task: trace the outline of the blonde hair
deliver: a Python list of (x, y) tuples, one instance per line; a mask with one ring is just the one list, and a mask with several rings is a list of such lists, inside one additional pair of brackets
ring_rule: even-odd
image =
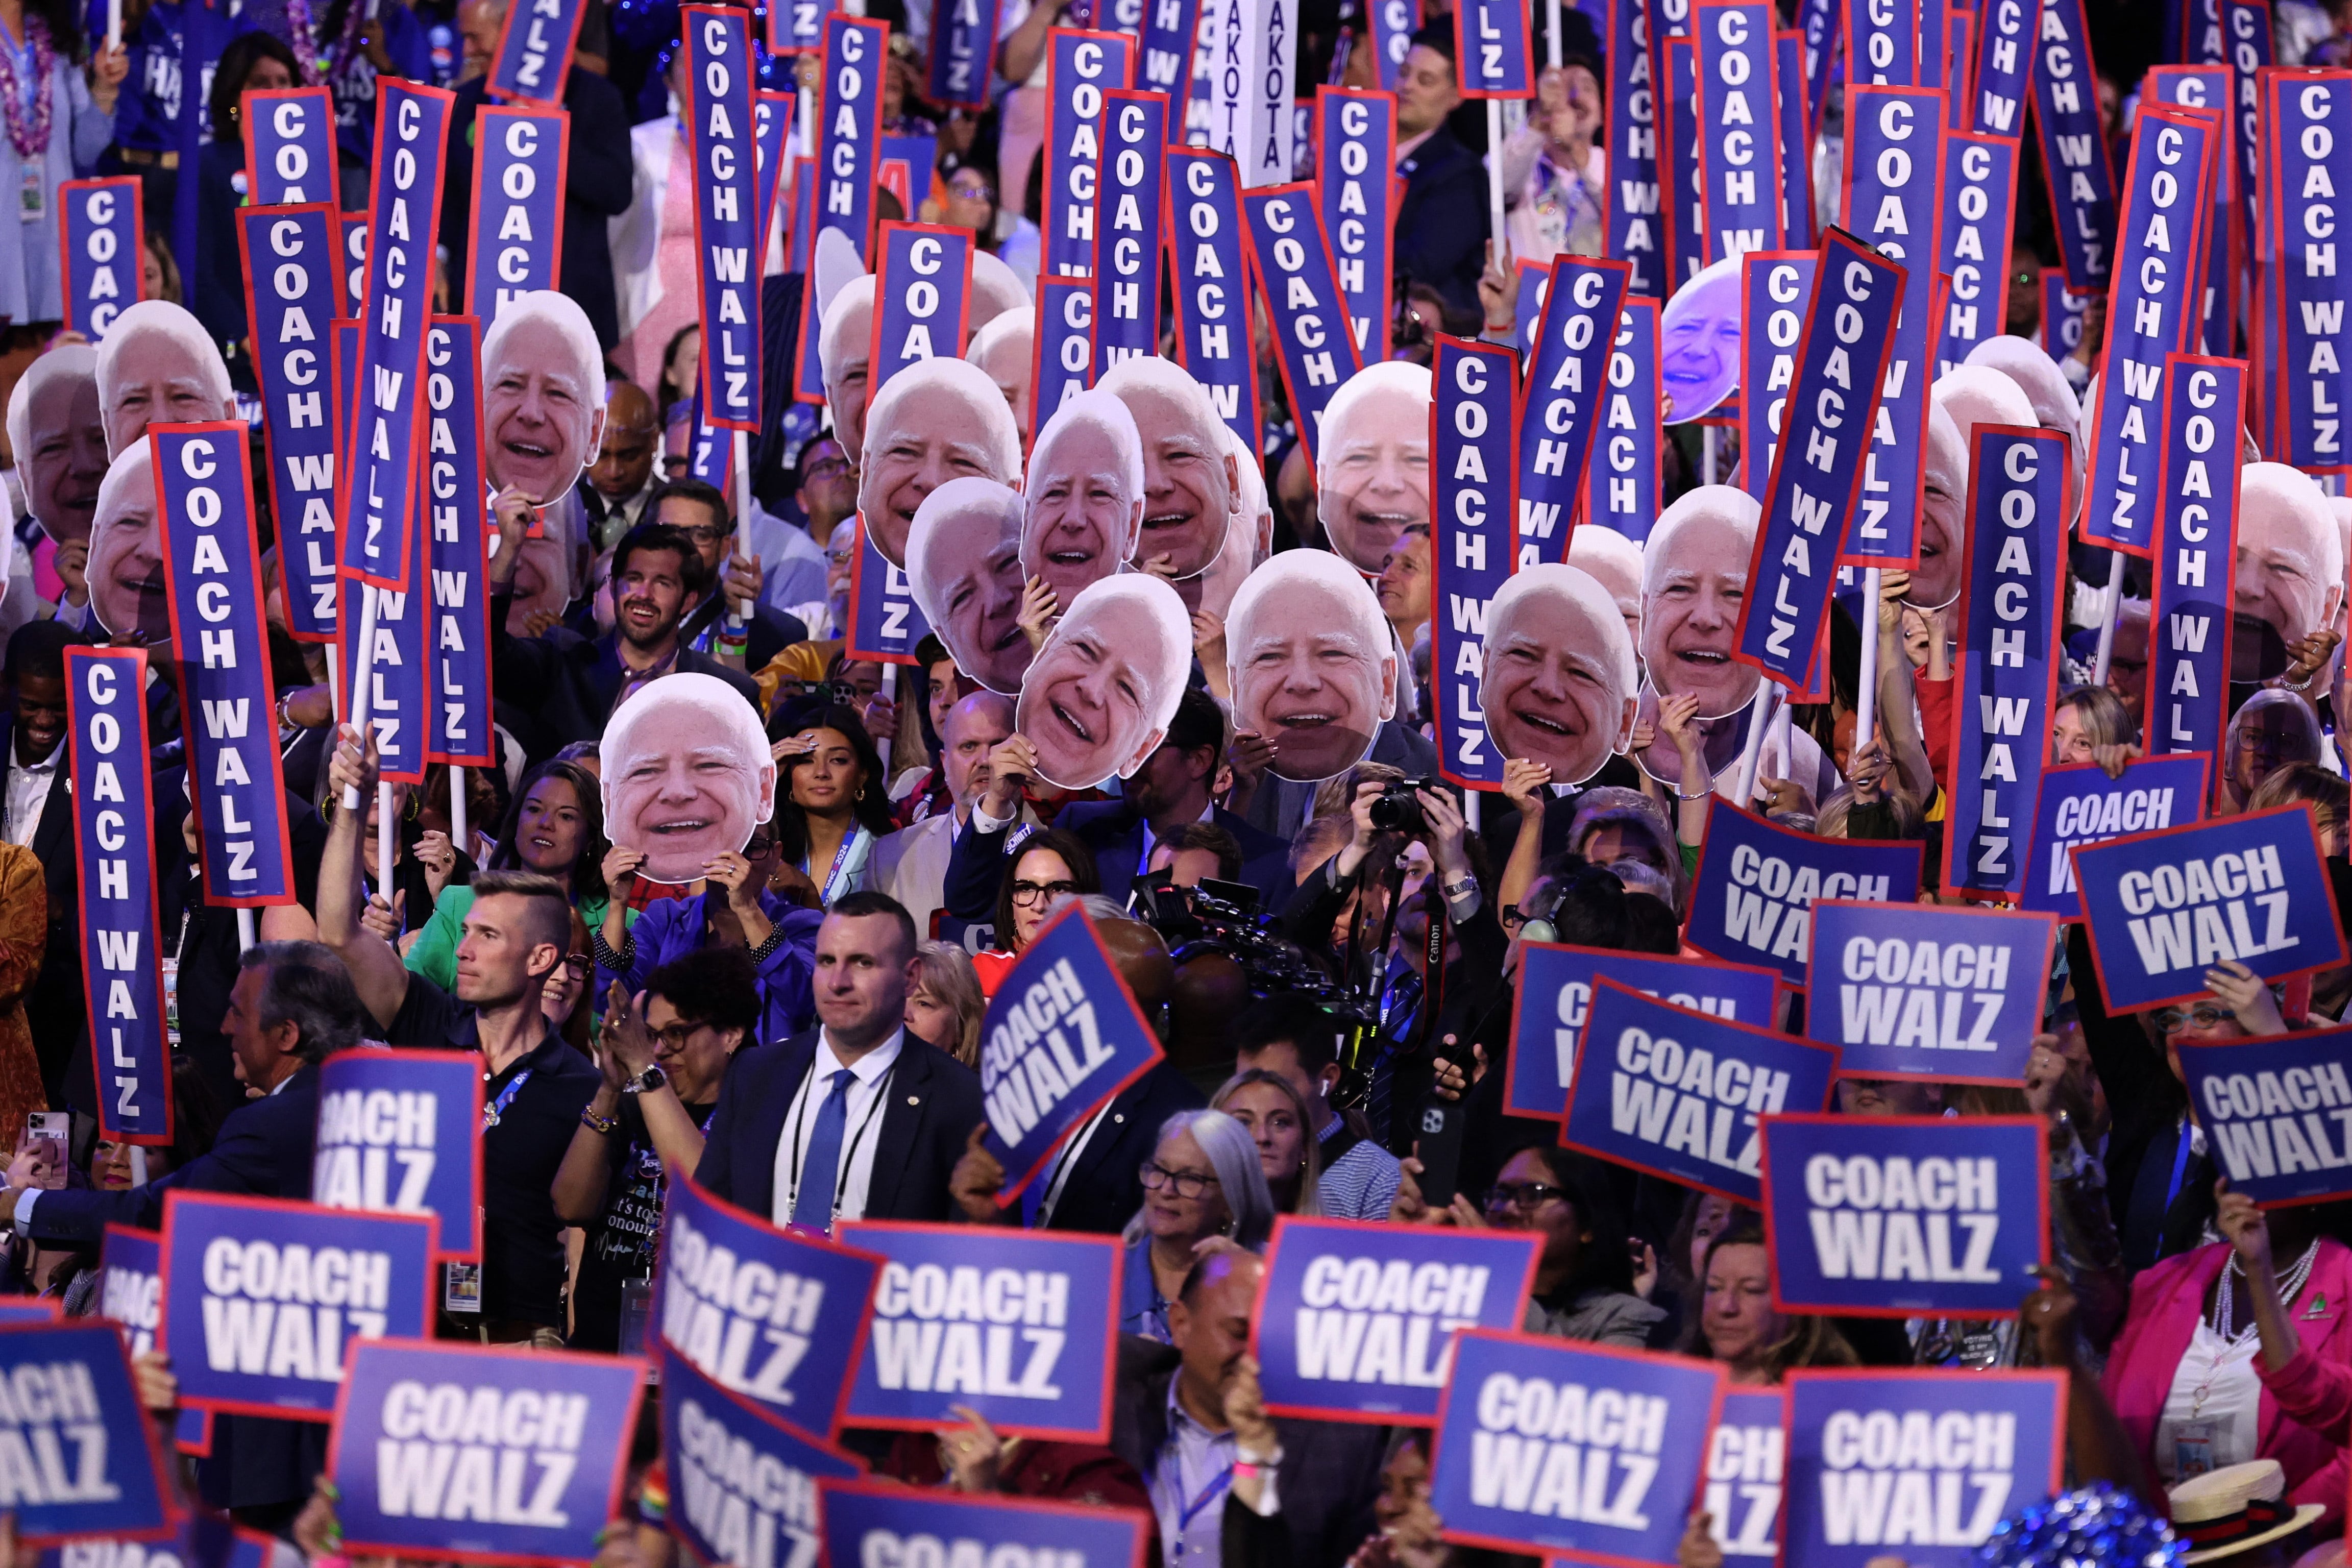
[(1297, 1117), (1302, 1138), (1302, 1159), (1296, 1198), (1288, 1213), (1304, 1216), (1320, 1215), (1318, 1187), (1320, 1169), (1319, 1141), (1313, 1131), (1313, 1120), (1297, 1088), (1287, 1078), (1265, 1068), (1254, 1068), (1237, 1072), (1219, 1088), (1211, 1100), (1211, 1109), (1227, 1112), (1227, 1100), (1241, 1089), (1265, 1085), (1280, 1090)]
[(971, 956), (960, 945), (927, 941), (917, 947), (918, 973), (915, 990), (951, 1011), (958, 1020), (958, 1038), (939, 1044), (960, 1062), (977, 1070), (986, 1003)]

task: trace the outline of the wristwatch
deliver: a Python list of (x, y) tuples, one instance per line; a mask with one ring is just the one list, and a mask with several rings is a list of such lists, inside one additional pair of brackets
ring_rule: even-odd
[(667, 1075), (657, 1063), (649, 1065), (641, 1072), (626, 1081), (622, 1087), (622, 1093), (639, 1094), (656, 1089), (667, 1084)]

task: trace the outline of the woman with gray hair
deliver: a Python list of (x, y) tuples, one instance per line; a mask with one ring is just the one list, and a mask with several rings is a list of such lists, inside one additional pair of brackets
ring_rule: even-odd
[(1169, 1343), (1167, 1310), (1206, 1245), (1224, 1240), (1254, 1251), (1263, 1248), (1273, 1224), (1274, 1207), (1253, 1137), (1235, 1119), (1213, 1110), (1179, 1111), (1163, 1122), (1153, 1153), (1142, 1165), (1143, 1206), (1125, 1228), (1120, 1294), (1121, 1331)]

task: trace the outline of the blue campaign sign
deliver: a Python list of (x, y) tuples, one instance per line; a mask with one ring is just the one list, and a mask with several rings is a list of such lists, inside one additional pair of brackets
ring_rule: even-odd
[(2083, 919), (2070, 851), (2105, 840), (2194, 822), (2201, 813), (2210, 759), (2202, 755), (2149, 758), (2126, 764), (2120, 778), (2112, 780), (2095, 763), (2044, 768), (2035, 809), (2021, 909), (2053, 913), (2068, 921)]
[(1917, 25), (1920, 7), (1887, 4), (1885, 0), (1843, 0), (1843, 24), (1849, 90), (1864, 84), (1908, 87), (1919, 82), (1920, 66)]
[(166, 1194), (161, 1255), (163, 1312), (158, 1348), (172, 1355), (183, 1405), (266, 1417), (320, 1422), (329, 1420), (353, 1348), (364, 1341), (426, 1336), (433, 1332), (433, 1222), (419, 1216), (353, 1214), (284, 1201), (178, 1190)]
[(1778, 1022), (1781, 981), (1777, 970), (1715, 961), (1631, 953), (1562, 944), (1528, 942), (1522, 944), (1519, 984), (1514, 994), (1510, 1052), (1505, 1066), (1505, 1109), (1510, 1114), (1559, 1121), (1567, 1114), (1569, 1091), (1597, 976), (1713, 1017), (1772, 1028)]
[(1103, 1505), (1051, 1502), (992, 1494), (985, 1497), (938, 1490), (913, 1490), (895, 1481), (823, 1480), (817, 1489), (825, 1562), (836, 1564), (1029, 1563), (1065, 1568), (1144, 1568), (1147, 1538), (1155, 1531), (1151, 1515), (1144, 1510)]
[(1092, 285), (1089, 278), (1041, 275), (1036, 281), (1036, 330), (1033, 345), (1032, 406), (1031, 431), (1042, 429), (1069, 397), (1092, 386), (1095, 377), (1092, 352)]
[(1520, 564), (1565, 562), (1599, 427), (1606, 413), (1607, 383), (1616, 326), (1622, 317), (1631, 268), (1624, 262), (1562, 255), (1551, 262), (1518, 411), (1517, 447), (1517, 552)]
[(2146, 686), (2152, 707), (2143, 741), (2157, 754), (2195, 753), (2221, 760), (2231, 710), (2229, 660), (2236, 612), (2238, 497), (2244, 424), (2245, 364), (2240, 361), (2173, 355), (2164, 358), (2154, 493), (2157, 519)]
[[(1246, 311), (1248, 288), (1237, 169), (1231, 158), (1213, 151), (1171, 145), (1166, 153), (1171, 242), (1170, 270), (1176, 326), (1176, 358), (1208, 391), (1223, 423), (1254, 452), (1263, 438), (1256, 363)], [(1040, 322), (1047, 322), (1043, 279), (1039, 293)], [(1385, 239), (1376, 244), (1387, 267)]]
[(1453, 1338), (1461, 1329), (1517, 1330), (1532, 1287), (1539, 1251), (1531, 1234), (1421, 1227), (1286, 1215), (1276, 1218), (1253, 1321), (1249, 1352), (1260, 1363), (1260, 1383), (1268, 1411), (1303, 1419), (1434, 1426), (1450, 1370)]
[(1906, 288), (1906, 271), (1834, 227), (1823, 236), (1816, 289), (1799, 341), (1797, 366), (1750, 563), (1735, 658), (1794, 690), (1806, 690), (1836, 576), (1835, 569), (1856, 505)]
[(1056, 27), (1048, 35), (1041, 272), (1074, 277), (1089, 277), (1095, 252), (1096, 201), (1102, 153), (1107, 91), (1132, 87), (1134, 40), (1123, 34)]
[(2052, 1371), (1837, 1370), (1792, 1371), (1786, 1384), (1787, 1508), (1780, 1532), (1787, 1561), (1820, 1568), (1860, 1568), (1893, 1554), (1916, 1568), (1967, 1568), (2002, 1520), (2063, 1487), (2066, 1373)]
[(411, 559), (408, 587), (387, 591), (350, 576), (343, 578), (339, 615), (341, 668), (347, 671), (367, 670), (368, 697), (363, 723), (375, 736), (383, 778), (390, 782), (422, 783), (427, 764), (426, 707), (429, 700), (426, 549), (424, 531), (411, 527), (403, 538)]
[(1840, 560), (1859, 565), (1909, 567), (1917, 559), (1917, 517), (1924, 504), (1925, 464), (1933, 348), (1940, 327), (1936, 307), (1943, 101), (1939, 90), (1927, 88), (1854, 88), (1849, 100), (1842, 212), (1854, 235), (1903, 268), (1906, 277), (1855, 513)]
[(2219, 129), (2202, 112), (2154, 105), (2135, 121), (2120, 226), (2121, 248), (2115, 268), (2094, 423), (2082, 432), (2088, 450), (2082, 538), (2145, 558), (2152, 552), (2158, 501), (2161, 376), (2167, 357), (2192, 348), (2202, 319), (2202, 297), (2197, 278), (2204, 225), (2211, 216), (2206, 181), (2213, 176)]
[(763, 268), (767, 246), (773, 226), (776, 201), (782, 191), (784, 171), (792, 164), (791, 149), (793, 143), (796, 93), (760, 88), (754, 94), (754, 125), (758, 205), (754, 228), (760, 238)]
[(1773, 32), (1775, 11), (1766, 0), (1697, 0), (1695, 27), (1698, 166), (1707, 221), (1706, 259), (1711, 263), (1754, 251), (1780, 249), (1785, 242), (1777, 105), (1778, 50)]
[(1433, 702), (1440, 774), (1445, 781), (1476, 790), (1500, 788), (1504, 759), (1490, 742), (1477, 672), (1485, 668), (1486, 611), (1517, 569), (1514, 435), (1519, 424), (1516, 355), (1508, 348), (1440, 335), (1433, 353), (1430, 458), (1432, 489), (1430, 563), (1433, 602), (1450, 609), (1432, 621)]
[(348, 483), (339, 483), (342, 572), (379, 588), (405, 589), (414, 553), (406, 545), (419, 510), (414, 504), (421, 467), (416, 458), (425, 420), (419, 367), (432, 291), (447, 133), (456, 95), (450, 91), (386, 78), (379, 88), (365, 288), (355, 291), (362, 326), (358, 385), (364, 389), (348, 456)]
[(1825, 104), (1832, 60), (1840, 47), (1839, 0), (1798, 0), (1795, 18), (1803, 50), (1801, 68), (1807, 115), (1806, 132), (1801, 144), (1809, 149)]
[(2328, 241), (2344, 209), (2342, 195), (2328, 196), (2346, 166), (2338, 134), (2352, 136), (2352, 74), (2339, 70), (2275, 75), (2263, 79), (2269, 165), (2269, 266), (2264, 272), (2275, 344), (2273, 407), (2279, 412), (2280, 460), (2315, 473), (2349, 471), (2343, 412), (2352, 395), (2351, 356), (2343, 354), (2345, 310), (2352, 296), (2352, 276), (2338, 265)]
[(1161, 92), (1115, 89), (1105, 94), (1104, 144), (1097, 195), (1093, 261), (1093, 361), (1100, 373), (1128, 359), (1157, 354), (1160, 332), (1165, 198), (1164, 183), (1168, 98)]
[(916, 649), (929, 629), (915, 599), (904, 569), (888, 562), (876, 547), (861, 520), (857, 531), (858, 556), (853, 570), (851, 622), (847, 642), (852, 658), (909, 665), (917, 663)]
[(1583, 495), (1583, 521), (1607, 527), (1640, 544), (1661, 510), (1663, 403), (1661, 380), (1660, 301), (1654, 298), (1627, 296), (1610, 353), (1604, 409)]
[(821, 311), (817, 305), (812, 255), (820, 215), (815, 199), (821, 181), (816, 159), (798, 158), (793, 163), (793, 192), (787, 226), (789, 251), (786, 268), (803, 276), (803, 297), (792, 360), (792, 397), (796, 403), (824, 404), (821, 355)]
[(1923, 847), (1916, 843), (1879, 845), (1857, 840), (1826, 840), (1785, 829), (1721, 801), (1714, 805), (1693, 882), (1685, 942), (1714, 957), (1778, 969), (1788, 984), (1801, 988), (1806, 984), (1812, 904), (1822, 899), (1853, 899), (1879, 902), (1907, 902), (1917, 896)]
[(97, 1102), (101, 1134), (110, 1140), (167, 1146), (174, 1135), (172, 1062), (162, 1000), (159, 904), (153, 872), (153, 808), (145, 700), (148, 662), (142, 649), (68, 647), (65, 660), (83, 993), (99, 1082)]
[(289, 830), (275, 722), (276, 703), (263, 611), (245, 424), (233, 422), (149, 426), (173, 654), (180, 667), (180, 700), (187, 729), (187, 778), (199, 817), (206, 902), (250, 908), (295, 901)]
[(509, 9), (492, 60), (487, 88), (497, 98), (560, 108), (584, 10), (584, 0), (523, 0)]
[(1948, 797), (1942, 887), (1961, 898), (2013, 902), (2024, 886), (2026, 847), (2018, 830), (2029, 818), (2049, 749), (2046, 740), (2054, 713), (2063, 626), (2059, 600), (2065, 580), (2065, 489), (2072, 464), (2068, 438), (2055, 431), (1979, 424), (1973, 429), (1966, 553), (1951, 725), (1955, 778), (1974, 782)]
[(1609, 74), (1605, 101), (1608, 191), (1606, 253), (1630, 266), (1629, 289), (1636, 295), (1662, 299), (1667, 291), (1659, 226), (1659, 179), (1656, 166), (1657, 100), (1654, 60), (1649, 47), (1647, 10), (1642, 0), (1609, 0), (1610, 47), (1606, 52)]
[(1514, 316), (1511, 343), (1530, 354), (1538, 344), (1540, 318), (1548, 290), (1550, 271), (1547, 266), (1525, 260), (1515, 260), (1516, 286), (1513, 303)]
[(1766, 499), (1797, 365), (1797, 351), (1813, 295), (1818, 258), (1811, 251), (1759, 251), (1744, 257), (1741, 269), (1740, 409), (1741, 487), (1762, 502)]
[(2117, 235), (2114, 174), (2096, 93), (2096, 75), (2082, 0), (2043, 0), (2038, 27), (2029, 23), (2033, 37), (2031, 72), (2035, 125), (2039, 135), (2066, 286), (2071, 293), (2100, 293), (2107, 289)]
[(1368, 36), (1381, 89), (1394, 92), (1402, 66), (1411, 47), (1412, 36), (1423, 24), (1422, 0), (1378, 0), (1368, 7)]
[(292, 208), (242, 207), (236, 214), (253, 348), (253, 365), (260, 393), (272, 517), (276, 523), (289, 631), (298, 641), (327, 641), (336, 633), (335, 435), (330, 417), (331, 327), (344, 312), (335, 208), (316, 205)]
[(198, 1505), (181, 1511), (174, 1530), (158, 1541), (140, 1544), (119, 1535), (80, 1538), (40, 1553), (36, 1568), (273, 1568), (283, 1544), (274, 1537), (234, 1524), (226, 1515), (214, 1514)]
[(989, 91), (1002, 0), (957, 0), (935, 15), (928, 75), (929, 101), (942, 106), (981, 110), (989, 108)]
[(1727, 1559), (1776, 1560), (1778, 1553), (1778, 1525), (1786, 1475), (1785, 1401), (1779, 1390), (1727, 1389), (1721, 1400), (1718, 1418), (1710, 1441), (1701, 1508), (1710, 1516), (1712, 1535)]
[(1660, 79), (1658, 183), (1668, 294), (1688, 283), (1707, 262), (1706, 190), (1699, 178), (1699, 129), (1695, 108), (1696, 68), (1693, 41), (1685, 34), (1664, 37), (1655, 47), (1654, 64)]
[(1841, 1048), (1840, 1076), (1874, 1079), (1908, 1078), (2011, 1086), (2021, 1083), (2043, 1015), (2058, 923), (2052, 915), (1927, 905), (1827, 900), (1814, 906), (1807, 1037)]
[[(2224, 353), (2234, 345), (2242, 226), (2236, 216), (2238, 167), (2230, 131), (2231, 70), (2225, 63), (2196, 65), (2164, 65), (2151, 68), (2144, 80), (2143, 95), (2154, 102), (2215, 110), (2224, 123), (2214, 142), (2219, 176), (2210, 195), (2213, 210), (2206, 222), (2206, 246), (2201, 270), (2203, 295), (2195, 352), (2209, 354)], [(2214, 6), (2211, 30), (2217, 52), (2219, 47), (2218, 6)]]
[[(822, 21), (824, 94), (816, 132), (817, 159), (811, 181), (813, 228), (838, 229), (851, 241), (862, 261), (866, 259), (873, 216), (872, 195), (879, 159), (882, 79), (887, 67), (888, 24), (828, 10)], [(814, 361), (815, 332), (807, 331)], [(792, 9), (799, 11), (805, 0), (792, 0)]]
[(2032, 1270), (2050, 1261), (2046, 1126), (2038, 1117), (1864, 1117), (1818, 1114), (1773, 1116), (1763, 1123), (1763, 1218), (1772, 1260), (1774, 1310), (1884, 1317), (1995, 1318), (2011, 1316), (2035, 1284)]
[(868, 398), (898, 372), (932, 357), (957, 357), (964, 351), (969, 323), (972, 236), (965, 229), (885, 221), (879, 228), (868, 363)]
[(32, 1550), (75, 1538), (103, 1536), (130, 1541), (161, 1541), (173, 1533), (177, 1508), (160, 1450), (132, 1381), (128, 1354), (119, 1333), (106, 1324), (47, 1325), (0, 1325), (0, 1382), (9, 1395), (0, 1402), (0, 1510), (12, 1514), (19, 1542)]
[(344, 296), (355, 312), (366, 300), (369, 279), (367, 271), (369, 221), (365, 214), (339, 213), (338, 217), (345, 274)]
[(436, 1257), (464, 1259), (480, 1256), (483, 1194), (481, 1126), (483, 1090), (479, 1058), (470, 1052), (365, 1048), (339, 1051), (321, 1065), (310, 1200), (320, 1207), (422, 1216), (433, 1222)]
[(1528, 99), (1536, 95), (1528, 0), (1466, 0), (1454, 8), (1454, 31), (1462, 96), (1474, 99)]
[(824, 30), (832, 15), (840, 9), (836, 0), (785, 0), (768, 8), (768, 47), (772, 54), (786, 57), (825, 51), (830, 42)]
[(2233, 959), (2271, 983), (2344, 963), (2347, 950), (2309, 810), (2294, 805), (2116, 839), (2072, 852), (2103, 996), (2111, 1013), (2136, 1012), (2202, 995), (2204, 971)]
[(2023, 109), (2030, 89), (2034, 60), (2034, 35), (2041, 6), (2012, 0), (2007, 5), (1996, 0), (1984, 9), (1985, 21), (1978, 35), (1969, 128), (1979, 133), (2021, 137), (2024, 128)]
[(845, 1222), (839, 1238), (885, 1258), (874, 1290), (864, 1350), (850, 1386), (845, 1418), (853, 1426), (931, 1432), (958, 1424), (961, 1408), (975, 1410), (996, 1430), (1045, 1439), (1101, 1444), (1109, 1436), (1118, 1341), (1120, 1247), (1115, 1237), (968, 1226)]
[(1620, 1350), (1545, 1337), (1471, 1329), (1456, 1336), (1453, 1374), (1443, 1401), (1431, 1461), (1431, 1503), (1444, 1521), (1445, 1539), (1509, 1552), (1538, 1552), (1559, 1561), (1670, 1568), (1702, 1482), (1707, 1444), (1722, 1387), (1713, 1364), (1679, 1356)]
[(704, 1562), (745, 1564), (805, 1564), (814, 1560), (819, 1542), (817, 1481), (861, 1477), (866, 1467), (854, 1457), (828, 1445), (815, 1444), (703, 1376), (691, 1363), (665, 1348), (657, 1361), (663, 1404), (663, 1452), (670, 1489), (669, 1524)]
[(152, 1348), (161, 1315), (160, 1237), (156, 1233), (110, 1224), (105, 1227), (100, 1251), (100, 1281), (96, 1313), (118, 1325), (127, 1348), (135, 1356)]
[(867, 1306), (883, 1262), (880, 1257), (797, 1232), (786, 1232), (709, 1195), (688, 1179), (670, 1185), (666, 1206), (654, 1338), (695, 1365), (704, 1375), (814, 1439), (829, 1440), (839, 1427), (851, 1376), (866, 1331)]
[(1604, 973), (1596, 976), (1560, 1136), (1564, 1145), (1750, 1205), (1761, 1200), (1760, 1118), (1790, 1110), (1812, 1112), (1827, 1105), (1841, 1062), (1836, 1048), (1665, 1003), (1619, 984)]
[(1986, 135), (1948, 129), (1944, 136), (1938, 268), (1951, 281), (1935, 352), (1938, 376), (1966, 361), (1974, 346), (2001, 333), (2005, 327), (2020, 141), (2014, 136)]
[(1968, 65), (1974, 54), (1975, 12), (1956, 6), (1944, 15), (1942, 37), (1946, 46), (1941, 64), (1946, 75), (1942, 86), (1946, 105), (1944, 126), (1948, 134), (1967, 130), (1969, 113)]
[(2182, 1043), (2178, 1048), (2179, 1066), (2195, 1113), (2231, 1188), (2267, 1206), (2331, 1201), (2352, 1193), (2352, 1083), (2345, 1068), (2352, 1030), (2335, 1027), (2220, 1045)]
[(2230, 97), (2235, 131), (2237, 222), (2242, 230), (2239, 254), (2247, 263), (2268, 258), (2269, 237), (2263, 225), (2260, 197), (2268, 175), (2263, 148), (2264, 132), (2259, 100), (2260, 71), (2274, 64), (2274, 37), (2270, 0), (2219, 0), (2221, 26), (2233, 87)]
[(985, 1143), (1007, 1173), (997, 1202), (1011, 1205), (1073, 1129), (1163, 1057), (1160, 1047), (1083, 910), (1071, 906), (1037, 931), (1002, 982), (984, 1016), (980, 1073), (989, 1129)]
[(64, 327), (99, 342), (119, 312), (141, 298), (143, 249), (140, 181), (135, 175), (63, 181), (56, 192), (63, 220), (59, 226)]
[(250, 90), (242, 95), (239, 121), (245, 145), (248, 205), (257, 207), (340, 203), (339, 163), (331, 89), (324, 85), (269, 90)]
[(1811, 137), (1803, 67), (1804, 40), (1801, 33), (1788, 29), (1775, 34), (1776, 89), (1780, 191), (1781, 245), (1809, 251), (1817, 244), (1811, 174)]
[(337, 1515), (348, 1551), (471, 1563), (546, 1563), (590, 1562), (620, 1503), (646, 1377), (643, 1360), (519, 1347), (511, 1349), (415, 1341), (360, 1345), (336, 1408), (327, 1468), (338, 1489)]
[[(507, 305), (526, 292), (559, 289), (562, 271), (562, 202), (567, 181), (569, 115), (560, 109), (487, 105), (478, 110), (473, 132), (473, 177), (467, 247), (467, 310), (486, 330)], [(574, 5), (573, 26), (578, 25), (575, 0), (528, 0), (529, 6)], [(509, 30), (527, 7), (520, 4), (509, 11)]]
[(430, 584), (425, 734), (427, 761), (478, 766), (494, 765), (488, 615), (486, 485), (479, 468), (482, 445), (479, 376), (480, 322), (471, 317), (436, 317), (428, 330), (425, 357), (427, 379), (428, 436), (425, 488), (431, 530), (425, 545)]
[(1393, 230), (1396, 203), (1392, 185), (1396, 142), (1394, 93), (1328, 89), (1318, 93), (1318, 181), (1324, 227), (1331, 241), (1359, 353), (1367, 364), (1388, 357), (1391, 342), (1393, 258), (1389, 237)]
[(1362, 367), (1311, 183), (1300, 182), (1243, 191), (1241, 200), (1259, 287), (1268, 307), (1284, 389), (1297, 423), (1298, 437), (1311, 462), (1318, 446), (1322, 412), (1339, 387)]
[(705, 419), (716, 428), (756, 432), (760, 429), (761, 344), (761, 279), (766, 236), (756, 227), (760, 213), (754, 95), (758, 67), (752, 54), (749, 12), (732, 7), (689, 5), (682, 9), (681, 33), (690, 91), (680, 108), (694, 161), (696, 200), (694, 227), (699, 267), (700, 385)]

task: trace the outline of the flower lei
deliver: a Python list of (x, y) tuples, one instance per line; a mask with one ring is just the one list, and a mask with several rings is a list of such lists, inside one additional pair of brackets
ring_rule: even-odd
[(47, 28), (41, 17), (27, 11), (22, 18), (26, 42), (32, 58), (32, 70), (36, 88), (28, 125), (22, 84), (18, 79), (16, 52), (0, 40), (0, 110), (4, 110), (8, 140), (20, 160), (28, 162), (45, 155), (52, 130), (53, 106), (49, 84), (55, 56)]
[(315, 26), (310, 0), (287, 0), (288, 19), (293, 50), (302, 71), (304, 85), (318, 85), (348, 63), (363, 19), (363, 0), (348, 0), (341, 35), (335, 44), (335, 58), (332, 65), (323, 64), (317, 45)]

